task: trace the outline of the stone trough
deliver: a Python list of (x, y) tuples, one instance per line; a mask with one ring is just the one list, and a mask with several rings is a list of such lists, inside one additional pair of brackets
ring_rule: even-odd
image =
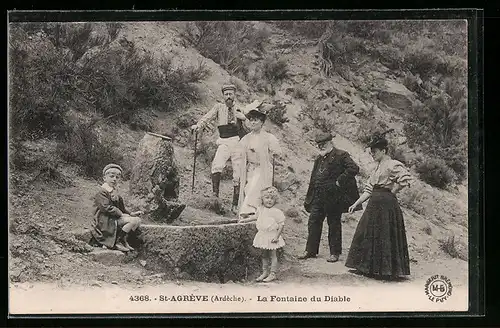
[(153, 225), (142, 225), (134, 243), (138, 250), (140, 259), (145, 262), (145, 268), (158, 272), (166, 273), (166, 277), (189, 279), (212, 282), (242, 281), (254, 276), (260, 268), (260, 254), (252, 245), (256, 230), (254, 223), (232, 223), (228, 224), (213, 224), (189, 226)]

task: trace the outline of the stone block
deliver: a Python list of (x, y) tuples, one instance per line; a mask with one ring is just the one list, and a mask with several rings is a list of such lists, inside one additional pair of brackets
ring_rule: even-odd
[(146, 267), (153, 270), (163, 272), (170, 276), (178, 277), (182, 272), (197, 280), (224, 282), (228, 280), (242, 280), (253, 274), (260, 269), (260, 254), (252, 245), (256, 230), (255, 223), (241, 223), (213, 225), (183, 226), (153, 225), (141, 225), (141, 233), (138, 237), (141, 242), (140, 257), (146, 261)]

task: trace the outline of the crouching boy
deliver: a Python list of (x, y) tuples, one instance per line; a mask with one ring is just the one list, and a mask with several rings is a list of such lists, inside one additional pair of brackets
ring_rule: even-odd
[(92, 226), (92, 235), (96, 242), (110, 249), (114, 249), (126, 252), (135, 250), (128, 244), (128, 238), (130, 231), (134, 231), (140, 226), (141, 220), (138, 216), (144, 213), (142, 211), (130, 212), (126, 210), (123, 199), (118, 193), (116, 188), (121, 179), (122, 169), (119, 165), (113, 164), (108, 164), (103, 170), (103, 176), (104, 182), (94, 199), (94, 218)]

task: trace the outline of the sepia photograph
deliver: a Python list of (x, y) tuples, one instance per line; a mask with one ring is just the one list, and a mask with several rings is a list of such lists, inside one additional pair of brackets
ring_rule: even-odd
[(470, 310), (469, 273), (468, 111), (469, 107), (468, 23), (466, 19), (409, 19), (405, 20), (315, 20), (31, 22), (8, 22), (9, 308), (10, 315), (43, 314), (58, 315), (79, 314), (342, 313), (463, 312)]

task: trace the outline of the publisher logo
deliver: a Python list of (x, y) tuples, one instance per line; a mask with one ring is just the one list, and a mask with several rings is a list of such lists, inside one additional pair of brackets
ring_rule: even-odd
[(425, 293), (431, 301), (436, 302), (443, 302), (447, 300), (452, 294), (452, 284), (450, 280), (446, 276), (440, 275), (434, 275), (427, 280), (425, 286)]

